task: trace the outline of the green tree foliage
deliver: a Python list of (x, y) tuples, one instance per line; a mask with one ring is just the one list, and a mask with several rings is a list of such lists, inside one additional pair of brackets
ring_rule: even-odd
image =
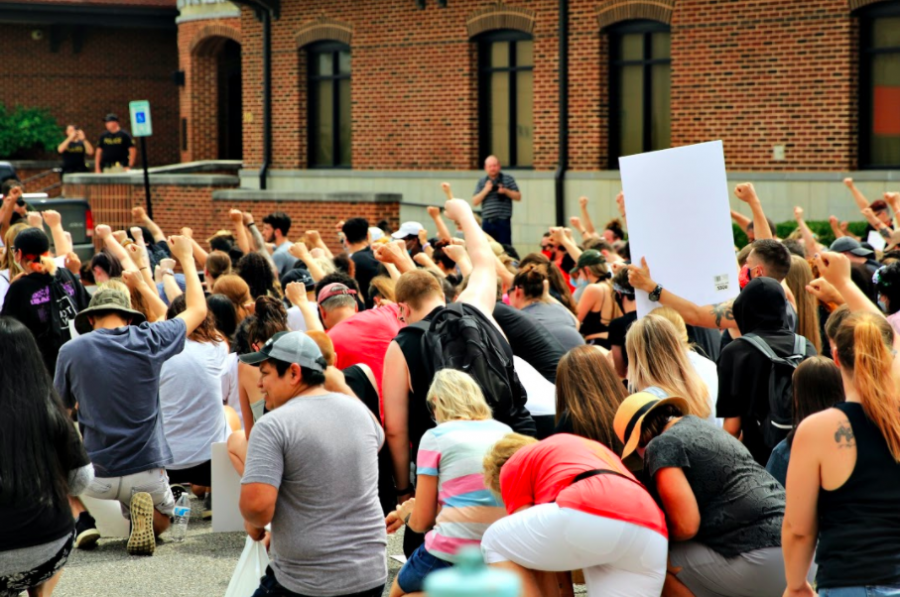
[(49, 111), (43, 108), (17, 106), (11, 110), (0, 104), (0, 157), (8, 159), (20, 159), (35, 151), (42, 152), (52, 152), (62, 139), (63, 135), (59, 124)]

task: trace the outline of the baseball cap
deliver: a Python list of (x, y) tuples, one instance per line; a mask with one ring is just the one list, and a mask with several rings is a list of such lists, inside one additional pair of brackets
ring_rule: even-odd
[(829, 251), (841, 253), (850, 253), (856, 256), (863, 257), (868, 257), (873, 255), (873, 251), (865, 248), (855, 239), (846, 236), (836, 239), (829, 248)]
[(375, 227), (368, 227), (368, 231), (371, 242), (374, 242), (384, 237), (384, 232), (381, 228)]
[(353, 296), (357, 295), (356, 291), (341, 283), (337, 282), (326, 285), (320, 290), (316, 301), (321, 304), (327, 300), (336, 296), (346, 295)]
[(595, 249), (591, 249), (585, 251), (580, 255), (574, 268), (570, 270), (570, 274), (575, 274), (580, 269), (588, 266), (605, 264), (606, 260), (600, 252)]
[(409, 236), (417, 236), (420, 231), (424, 228), (419, 222), (409, 221), (411, 222), (404, 222), (398, 231), (394, 232), (391, 236), (395, 239), (403, 239)]
[(49, 239), (44, 231), (39, 228), (28, 228), (23, 230), (15, 237), (14, 244), (14, 251), (22, 250), (23, 256), (27, 256), (30, 261), (35, 261), (41, 256), (48, 252), (50, 248)]
[(281, 331), (271, 337), (259, 351), (239, 356), (240, 362), (256, 366), (269, 359), (273, 359), (289, 363), (295, 363), (304, 368), (324, 372), (326, 368), (326, 364), (318, 345), (308, 336), (302, 332)]
[(131, 325), (139, 325), (146, 320), (145, 316), (132, 308), (130, 296), (123, 292), (114, 288), (102, 287), (94, 293), (87, 308), (78, 313), (75, 319), (75, 327), (77, 332), (83, 335), (92, 331), (93, 327), (88, 318), (90, 314), (100, 311), (116, 311), (131, 318)]
[(315, 289), (315, 282), (308, 270), (304, 268), (295, 267), (284, 274), (280, 279), (280, 281), (282, 288), (286, 287), (289, 283), (295, 282), (299, 282), (303, 283), (307, 292)]
[(112, 121), (119, 122), (119, 119), (117, 115), (113, 113), (109, 113), (104, 117), (104, 122), (110, 122)]

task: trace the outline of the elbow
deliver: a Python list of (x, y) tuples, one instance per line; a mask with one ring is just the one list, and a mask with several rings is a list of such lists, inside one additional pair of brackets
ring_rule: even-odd
[(263, 527), (270, 523), (274, 515), (274, 504), (264, 504), (256, 500), (246, 498), (242, 493), (239, 503), (239, 508), (242, 516), (245, 520), (258, 527)]
[(674, 520), (670, 519), (669, 528), (670, 539), (677, 541), (687, 541), (692, 539), (698, 534), (700, 521), (699, 518), (689, 517), (689, 519), (680, 519)]

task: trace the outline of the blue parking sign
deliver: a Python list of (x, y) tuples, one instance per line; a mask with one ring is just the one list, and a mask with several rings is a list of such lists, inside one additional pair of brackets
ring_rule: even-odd
[(144, 137), (152, 135), (152, 122), (149, 102), (145, 100), (133, 101), (129, 104), (132, 128), (131, 132), (134, 137)]

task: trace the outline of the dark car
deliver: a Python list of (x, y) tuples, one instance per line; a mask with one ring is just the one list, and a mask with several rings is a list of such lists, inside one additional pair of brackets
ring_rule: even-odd
[(92, 211), (87, 201), (83, 199), (49, 198), (43, 193), (32, 193), (23, 195), (24, 200), (33, 210), (38, 211), (54, 210), (60, 213), (64, 230), (70, 233), (72, 237), (73, 249), (81, 260), (86, 263), (96, 253), (92, 239), (94, 229)]

